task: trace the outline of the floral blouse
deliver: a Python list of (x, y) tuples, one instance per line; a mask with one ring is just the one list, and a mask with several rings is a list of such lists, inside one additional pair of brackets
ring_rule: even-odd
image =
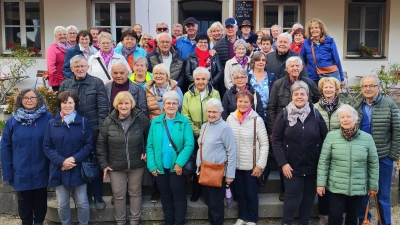
[(253, 73), (254, 73), (253, 70), (250, 70), (249, 72), (250, 80), (249, 84), (260, 94), (262, 103), (263, 105), (264, 111), (266, 111), (267, 103), (268, 105), (269, 95), (269, 83), (267, 74), (265, 71), (265, 77), (260, 84), (258, 82)]

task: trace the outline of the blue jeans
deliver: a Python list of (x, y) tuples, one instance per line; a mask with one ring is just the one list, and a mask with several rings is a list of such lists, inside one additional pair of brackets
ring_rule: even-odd
[(235, 179), (235, 184), (236, 194), (238, 202), (239, 212), (239, 218), (243, 220), (243, 221), (252, 222), (256, 223), (258, 219), (258, 197), (257, 188), (258, 190), (257, 181), (257, 177), (251, 176), (252, 170), (247, 171), (241, 170), (236, 170)]
[[(72, 191), (73, 189), (74, 199), (76, 203), (78, 220), (80, 225), (88, 225), (90, 213), (89, 210), (89, 205), (86, 191), (87, 191), (86, 183), (82, 185), (73, 187), (71, 187)], [(62, 225), (72, 225), (71, 217), (70, 202), (70, 191), (69, 193), (70, 188), (67, 188), (62, 185), (55, 187), (56, 192), (56, 196), (58, 204), (58, 212)]]
[(323, 75), (317, 75), (319, 76), (319, 80), (315, 80), (314, 81), (317, 87), (318, 87), (318, 83), (320, 79), (321, 79), (325, 77), (333, 77), (339, 80), (339, 84), (340, 83), (342, 82), (340, 78), (340, 72), (338, 71), (330, 73)]
[[(391, 203), (390, 198), (392, 178), (393, 167), (394, 165), (392, 160), (387, 156), (379, 159), (379, 191), (377, 195), (378, 202), (380, 214), (381, 215), (382, 225), (391, 225)], [(363, 199), (358, 215), (360, 221), (362, 221), (364, 218), (366, 206), (370, 196), (366, 195)], [(371, 220), (371, 215), (372, 214), (368, 213), (368, 219)]]

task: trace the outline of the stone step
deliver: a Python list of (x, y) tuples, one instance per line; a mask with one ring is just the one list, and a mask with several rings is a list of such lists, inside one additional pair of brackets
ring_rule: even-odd
[[(279, 194), (277, 193), (259, 193), (259, 218), (281, 218), (283, 210), (283, 202), (280, 202), (278, 198)], [(163, 220), (163, 213), (160, 200), (157, 204), (150, 203), (150, 196), (144, 194), (142, 204), (142, 210), (141, 221), (159, 221)], [(96, 210), (91, 209), (90, 222), (104, 222), (115, 221), (114, 216), (114, 207), (110, 204), (111, 196), (107, 196), (103, 198), (106, 203), (106, 208), (103, 210)], [(200, 200), (194, 203), (189, 201), (190, 195), (187, 195), (188, 206), (186, 220), (207, 220), (207, 206)], [(57, 210), (57, 202), (55, 198), (48, 198), (48, 207), (46, 219), (53, 222), (60, 222)], [(234, 219), (238, 218), (238, 206), (236, 201), (232, 209), (225, 206), (225, 219)], [(77, 223), (77, 210), (74, 209), (74, 203), (71, 197), (70, 205), (72, 210), (72, 221)], [(312, 216), (314, 217), (318, 216), (317, 196), (313, 208)], [(127, 206), (127, 215), (129, 215), (129, 209)]]

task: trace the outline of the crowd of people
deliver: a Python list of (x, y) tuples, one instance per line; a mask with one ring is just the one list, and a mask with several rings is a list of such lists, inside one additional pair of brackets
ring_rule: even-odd
[[(140, 24), (124, 28), (120, 40), (113, 40), (110, 30), (95, 28), (80, 31), (74, 26), (65, 27), (57, 26), (54, 30), (55, 42), (46, 50), (48, 82), (54, 91), (58, 91), (57, 101), (60, 111), (54, 116), (47, 111), (43, 96), (35, 89), (22, 89), (16, 98), (12, 115), (5, 125), (1, 145), (3, 177), (18, 193), (18, 211), (23, 224), (42, 225), (47, 209), (47, 187), (55, 187), (59, 215), (62, 225), (71, 225), (70, 194), (72, 190), (80, 225), (88, 225), (91, 210), (103, 210), (106, 206), (103, 197), (103, 180), (109, 176), (112, 189), (115, 221), (119, 225), (125, 224), (127, 220), (133, 225), (139, 224), (142, 201), (142, 186), (146, 177), (151, 176), (149, 185), (154, 187), (150, 202), (161, 201), (165, 225), (184, 225), (187, 211), (186, 185), (189, 179), (193, 188), (190, 201), (195, 202), (201, 198), (208, 207), (208, 222), (213, 225), (222, 225), (224, 221), (224, 199), (226, 188), (231, 188), (239, 210), (235, 225), (255, 225), (258, 220), (258, 186), (264, 185), (275, 163), (279, 167), (281, 186), (279, 198), (283, 202), (282, 225), (292, 224), (296, 213), (300, 225), (308, 224), (317, 193), (320, 218), (318, 225), (352, 225), (363, 221), (365, 209), (369, 196), (376, 194), (383, 224), (391, 224), (390, 193), (393, 165), (400, 155), (400, 121), (399, 110), (394, 102), (380, 93), (380, 83), (378, 77), (366, 76), (361, 81), (362, 101), (355, 107), (341, 103), (338, 90), (345, 85), (343, 71), (335, 42), (320, 19), (312, 19), (305, 28), (299, 23), (294, 24), (291, 32), (283, 32), (279, 24), (253, 32), (254, 28), (248, 20), (239, 25), (234, 18), (227, 18), (224, 23), (214, 22), (205, 34), (198, 33), (198, 20), (189, 16), (183, 25), (174, 24), (171, 36), (167, 23), (156, 23), (156, 38), (143, 32)], [(97, 159), (101, 176), (87, 182), (81, 175), (82, 162), (88, 159)], [(207, 182), (203, 171), (217, 166), (224, 169), (213, 183)], [(195, 165), (197, 171), (186, 173), (189, 164)], [(127, 215), (125, 204), (129, 204), (129, 215)]]

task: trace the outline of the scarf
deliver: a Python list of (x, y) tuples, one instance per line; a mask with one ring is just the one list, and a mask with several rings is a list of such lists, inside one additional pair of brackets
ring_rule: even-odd
[(209, 50), (207, 50), (204, 52), (200, 50), (200, 49), (196, 47), (195, 52), (198, 56), (199, 57), (198, 62), (198, 66), (201, 67), (207, 68), (210, 67), (210, 59)]
[(167, 82), (165, 86), (163, 88), (159, 89), (155, 83), (152, 87), (153, 91), (153, 92), (155, 95), (155, 96), (159, 103), (160, 102), (162, 101), (163, 95), (165, 92), (169, 90), (169, 82)]
[(94, 42), (93, 45), (98, 51), (99, 49), (99, 43), (98, 42)]
[(47, 111), (47, 107), (43, 104), (40, 108), (32, 110), (27, 110), (23, 108), (18, 108), (16, 112), (13, 113), (13, 117), (24, 126), (29, 126), (33, 124), (39, 117)]
[(235, 57), (236, 61), (241, 65), (244, 70), (246, 66), (246, 65), (248, 61), (248, 60), (247, 56), (244, 56), (243, 59), (239, 59), (236, 55)]
[(68, 49), (69, 49), (73, 47), (75, 45), (71, 45), (68, 40), (66, 43), (67, 50)]
[(295, 106), (293, 102), (290, 102), (286, 108), (286, 109), (288, 113), (288, 118), (289, 124), (290, 126), (294, 126), (297, 122), (297, 119), (301, 119), (300, 120), (303, 124), (305, 120), (310, 113), (311, 111), (311, 109), (309, 105), (309, 102), (307, 101), (305, 106), (304, 106), (301, 108), (300, 109)]
[(339, 98), (336, 94), (335, 97), (332, 99), (330, 100), (326, 100), (323, 96), (320, 100), (320, 103), (319, 103), (327, 112), (329, 116), (332, 115), (333, 112), (339, 101)]
[(60, 114), (62, 118), (62, 122), (65, 122), (68, 127), (69, 127), (69, 124), (74, 121), (75, 118), (77, 113), (76, 114), (76, 110), (73, 111), (73, 112), (67, 115), (65, 115), (61, 110)]
[(345, 129), (341, 127), (342, 133), (344, 137), (347, 141), (351, 141), (354, 137), (357, 132), (358, 129), (356, 125), (354, 127), (349, 129)]
[(298, 50), (302, 48), (304, 42), (299, 42), (301, 43), (293, 43), (290, 48), (290, 50), (297, 52), (298, 52)]
[(114, 50), (112, 48), (108, 55), (107, 55), (101, 50), (99, 50), (100, 54), (104, 61), (106, 65), (106, 69), (108, 67), (109, 63), (111, 60), (114, 54)]
[(129, 57), (129, 56), (133, 54), (136, 49), (136, 44), (132, 49), (128, 50), (130, 49), (126, 49), (123, 45), (122, 49), (123, 55), (125, 58), (127, 62)]
[(325, 36), (323, 36), (318, 40), (320, 41), (318, 41), (312, 37), (311, 36), (311, 41), (317, 45), (318, 46), (322, 43), (324, 42), (325, 38)]
[(67, 45), (62, 43), (58, 41), (55, 41), (56, 44), (60, 47), (66, 51), (68, 49)]
[(237, 112), (238, 121), (241, 125), (242, 124), (246, 117), (251, 113), (252, 109), (251, 106), (243, 115), (238, 109)]

